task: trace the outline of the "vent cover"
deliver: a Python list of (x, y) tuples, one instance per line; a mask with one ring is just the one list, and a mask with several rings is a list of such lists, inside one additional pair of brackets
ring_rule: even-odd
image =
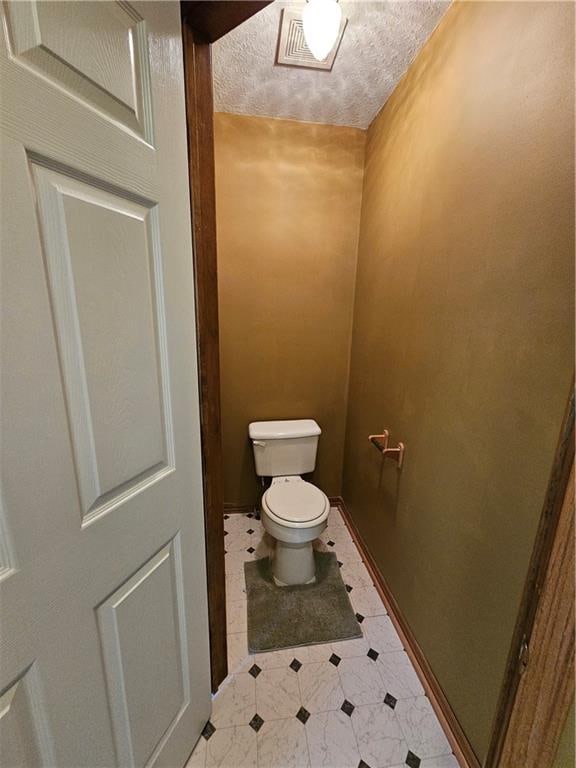
[(338, 37), (331, 51), (325, 60), (317, 61), (307, 46), (304, 36), (301, 9), (283, 9), (281, 15), (276, 64), (324, 70), (331, 70), (340, 45), (347, 22), (346, 18), (342, 18)]

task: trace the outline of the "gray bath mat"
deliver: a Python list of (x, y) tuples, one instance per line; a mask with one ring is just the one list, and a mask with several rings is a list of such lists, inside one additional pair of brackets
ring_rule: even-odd
[(357, 621), (338, 567), (337, 559), (334, 553), (315, 552), (317, 575), (316, 584), (281, 587), (275, 585), (272, 576), (270, 560), (266, 558), (245, 563), (244, 567), (247, 587), (248, 645), (250, 653), (276, 650), (291, 647), (331, 642), (361, 637), (362, 631)]

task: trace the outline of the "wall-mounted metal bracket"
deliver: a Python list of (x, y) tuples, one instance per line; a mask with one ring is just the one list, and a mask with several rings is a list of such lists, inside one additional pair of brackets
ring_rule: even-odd
[(382, 434), (378, 435), (370, 435), (369, 440), (380, 452), (383, 458), (390, 458), (398, 463), (398, 469), (401, 469), (403, 462), (405, 447), (404, 443), (399, 442), (397, 446), (392, 448), (388, 447), (389, 439), (389, 430), (383, 430)]
[(370, 435), (369, 440), (379, 451), (383, 453), (388, 447), (389, 435), (389, 431), (385, 429), (382, 434), (376, 435)]

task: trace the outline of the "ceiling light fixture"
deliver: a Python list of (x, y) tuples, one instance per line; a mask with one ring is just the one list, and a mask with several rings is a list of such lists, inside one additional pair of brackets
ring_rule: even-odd
[(342, 14), (341, 8), (337, 0), (309, 0), (303, 10), (302, 17), (304, 35), (307, 45), (316, 60), (323, 61), (328, 56), (339, 36)]

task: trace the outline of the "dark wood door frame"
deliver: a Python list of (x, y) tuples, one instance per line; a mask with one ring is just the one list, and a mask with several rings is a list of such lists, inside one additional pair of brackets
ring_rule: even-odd
[[(485, 768), (547, 768), (553, 760), (567, 712), (574, 695), (574, 498), (573, 472), (575, 449), (575, 399), (572, 385), (540, 520), (511, 645), (493, 727), (490, 748), (485, 764)], [(544, 637), (541, 631), (543, 625), (547, 628)]]
[(271, 3), (273, 0), (181, 0), (182, 16), (185, 22), (189, 24), (195, 31), (199, 40), (205, 43), (213, 43)]
[[(210, 44), (271, 2), (243, 0), (197, 2), (186, 0), (182, 4), (191, 203), (192, 201), (200, 382), (202, 455), (203, 459), (212, 686), (215, 691), (227, 673), (222, 467), (220, 412), (219, 348), (212, 81)], [(514, 768), (518, 745), (523, 743), (527, 720), (517, 716), (519, 710), (537, 705), (526, 698), (528, 686), (520, 687), (526, 668), (524, 646), (537, 641), (538, 619), (546, 608), (544, 596), (551, 583), (558, 558), (566, 555), (566, 515), (573, 514), (573, 491), (569, 479), (574, 460), (574, 393), (572, 388), (554, 462), (514, 633), (496, 714), (486, 768)], [(573, 691), (574, 617), (564, 613), (566, 623), (562, 624), (559, 608), (548, 605), (548, 634), (555, 634), (557, 648), (563, 648), (560, 673), (554, 680), (570, 680), (567, 686), (557, 685), (553, 697), (548, 691), (544, 709), (534, 727), (547, 732), (545, 751), (540, 750), (535, 765), (543, 768), (558, 739), (562, 713)], [(542, 654), (533, 654), (532, 669), (538, 680), (537, 666), (547, 661)], [(568, 590), (574, 584), (569, 580), (563, 585)], [(568, 631), (568, 642), (560, 642)]]
[[(553, 765), (569, 708), (574, 698), (574, 576), (575, 562), (574, 539), (574, 493), (567, 493), (560, 514), (558, 529), (552, 550), (549, 567), (540, 597), (530, 641), (528, 663), (519, 683), (512, 707), (499, 761), (498, 768), (515, 768), (520, 764), (525, 768), (540, 768)], [(574, 463), (572, 469), (569, 485), (574, 487)]]
[(211, 655), (211, 679), (213, 693), (227, 674), (227, 661), (223, 505), (223, 486), (220, 405), (220, 383), (215, 188), (212, 77), (210, 44), (271, 2), (206, 0), (198, 2), (188, 0), (181, 3), (186, 102), (189, 173), (192, 219), (200, 400), (200, 407), (209, 620)]

